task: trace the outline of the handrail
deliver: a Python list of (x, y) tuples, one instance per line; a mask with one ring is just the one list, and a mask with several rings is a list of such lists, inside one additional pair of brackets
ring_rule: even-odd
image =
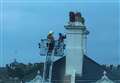
[[(55, 40), (54, 52), (54, 56), (63, 56), (64, 54), (65, 46), (67, 46), (63, 43), (65, 42), (60, 42), (57, 40)], [(46, 52), (48, 51), (47, 42), (48, 42), (47, 39), (41, 39), (41, 42), (39, 43), (40, 53), (41, 56), (45, 56)]]

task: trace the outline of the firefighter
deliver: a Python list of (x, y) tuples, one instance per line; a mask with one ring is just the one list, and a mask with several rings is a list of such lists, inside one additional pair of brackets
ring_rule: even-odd
[(66, 38), (66, 35), (64, 35), (61, 33), (59, 33), (59, 40), (58, 38), (59, 43), (63, 43), (65, 38)]
[(53, 35), (53, 31), (49, 31), (48, 35), (47, 36), (47, 44), (48, 50), (46, 60), (46, 69), (48, 70), (45, 70), (46, 74), (45, 75), (45, 79), (48, 79), (49, 81), (49, 75), (51, 71), (49, 71), (52, 64), (52, 52), (55, 46), (55, 40)]
[(54, 48), (55, 44), (55, 41), (53, 36), (53, 32), (51, 30), (48, 34), (47, 39), (48, 40), (47, 45), (48, 49), (48, 53), (51, 53)]
[(58, 49), (59, 48), (63, 47), (64, 49), (64, 39), (66, 39), (66, 35), (64, 35), (61, 33), (59, 33), (58, 45)]

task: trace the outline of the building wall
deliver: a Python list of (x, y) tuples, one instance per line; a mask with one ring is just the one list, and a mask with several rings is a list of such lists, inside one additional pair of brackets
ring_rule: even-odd
[(52, 83), (64, 83), (63, 80), (64, 80), (65, 72), (65, 59), (67, 58), (64, 57), (60, 59), (53, 64), (52, 77)]

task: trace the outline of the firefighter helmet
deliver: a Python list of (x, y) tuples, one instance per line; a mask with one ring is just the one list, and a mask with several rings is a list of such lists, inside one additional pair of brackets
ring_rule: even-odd
[(48, 35), (53, 34), (53, 31), (49, 31), (48, 34)]

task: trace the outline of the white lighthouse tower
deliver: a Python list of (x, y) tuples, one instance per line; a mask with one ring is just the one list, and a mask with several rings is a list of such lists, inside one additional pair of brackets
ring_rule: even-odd
[(66, 67), (65, 76), (70, 76), (71, 78), (71, 82), (69, 83), (75, 83), (74, 79), (75, 75), (77, 75), (82, 76), (83, 60), (83, 58), (86, 52), (86, 39), (87, 35), (89, 32), (87, 30), (85, 24), (84, 26), (84, 21), (85, 21), (83, 17), (81, 16), (80, 12), (75, 12), (77, 13), (71, 12), (69, 14), (69, 23), (68, 21), (67, 25), (64, 26), (66, 30), (66, 38), (67, 36), (66, 41)]

